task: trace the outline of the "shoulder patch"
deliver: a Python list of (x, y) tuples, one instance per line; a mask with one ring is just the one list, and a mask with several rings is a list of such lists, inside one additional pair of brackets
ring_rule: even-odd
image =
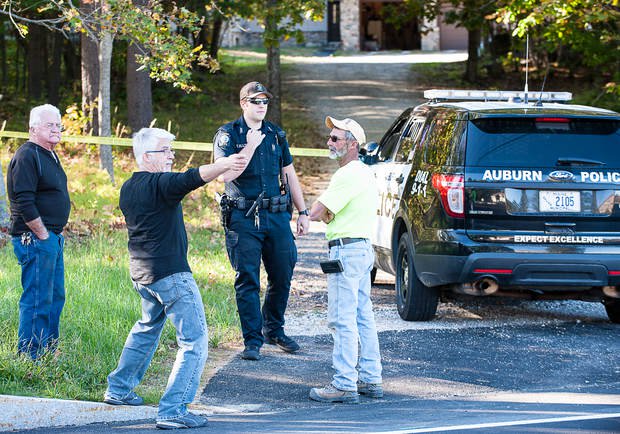
[(227, 147), (230, 140), (230, 134), (222, 130), (218, 130), (214, 138), (214, 145), (220, 148), (220, 149), (224, 149)]

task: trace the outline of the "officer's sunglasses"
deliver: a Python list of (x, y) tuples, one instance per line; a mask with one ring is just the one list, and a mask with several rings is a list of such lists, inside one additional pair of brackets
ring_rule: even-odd
[(339, 137), (334, 135), (332, 135), (328, 136), (329, 141), (330, 139), (333, 143), (337, 143), (339, 140), (343, 140), (347, 139), (343, 137)]
[(270, 99), (268, 98), (247, 98), (247, 100), (251, 103), (255, 105), (261, 105), (259, 104), (268, 105), (270, 101)]

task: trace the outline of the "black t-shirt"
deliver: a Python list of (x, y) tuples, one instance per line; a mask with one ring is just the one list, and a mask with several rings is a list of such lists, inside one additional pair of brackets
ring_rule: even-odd
[(119, 205), (125, 217), (129, 237), (128, 246), (130, 258), (130, 273), (132, 280), (142, 284), (149, 284), (173, 274), (181, 272), (191, 272), (187, 259), (188, 241), (183, 218), (181, 201), (186, 194), (205, 184), (200, 175), (198, 169), (190, 169), (182, 173), (164, 173), (136, 172), (123, 184), (120, 194)]
[(28, 141), (18, 149), (9, 164), (7, 172), (7, 191), (11, 206), (11, 217), (10, 234), (15, 236), (31, 230), (25, 223), (40, 217), (47, 229), (57, 234), (61, 233), (68, 220), (71, 205), (67, 185), (67, 177), (56, 154), (32, 142)]

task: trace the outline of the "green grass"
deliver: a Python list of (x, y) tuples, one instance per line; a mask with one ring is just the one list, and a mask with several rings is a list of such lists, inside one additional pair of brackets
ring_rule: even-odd
[[(128, 259), (125, 231), (101, 231), (87, 238), (71, 237), (67, 239), (65, 252), (66, 280), (66, 303), (61, 320), (61, 334), (60, 355), (55, 359), (50, 356), (36, 364), (15, 354), (18, 317), (18, 304), (21, 293), (20, 272), (10, 244), (0, 249), (0, 285), (3, 289), (0, 302), (0, 394), (13, 394), (75, 399), (100, 400), (106, 386), (106, 377), (115, 367), (127, 334), (140, 315), (140, 298), (132, 288), (128, 271)], [(208, 230), (196, 230), (191, 233), (189, 260), (202, 294), (209, 326), (210, 344), (214, 346), (240, 337), (234, 299), (233, 278), (225, 252), (221, 233)], [(143, 384), (138, 390), (150, 403), (156, 403), (161, 395), (176, 352), (174, 328), (167, 323), (158, 349)]]

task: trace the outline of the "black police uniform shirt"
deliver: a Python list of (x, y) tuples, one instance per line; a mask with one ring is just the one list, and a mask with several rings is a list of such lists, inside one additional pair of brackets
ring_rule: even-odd
[(130, 261), (130, 275), (133, 281), (147, 285), (173, 274), (183, 272), (191, 272), (187, 259), (188, 240), (184, 224), (181, 201), (188, 193), (205, 184), (200, 175), (198, 169), (194, 168), (184, 172), (135, 172), (121, 187), (119, 205), (125, 217), (129, 237), (128, 246)]
[[(252, 200), (256, 198), (264, 191), (266, 198), (280, 196), (280, 182), (279, 175), (282, 167), (286, 167), (293, 162), (285, 132), (279, 126), (267, 121), (263, 121), (260, 130), (266, 136), (256, 150), (248, 165), (242, 174), (233, 181), (226, 183), (226, 194), (230, 197), (245, 197)], [(246, 146), (247, 142), (246, 136), (249, 128), (243, 116), (220, 127), (214, 138), (214, 158), (226, 157), (239, 152)]]
[(7, 192), (11, 207), (10, 235), (17, 236), (31, 230), (25, 223), (40, 217), (47, 229), (57, 234), (61, 233), (69, 218), (71, 204), (67, 186), (67, 177), (56, 154), (32, 142), (28, 141), (18, 149), (9, 164), (7, 172)]

